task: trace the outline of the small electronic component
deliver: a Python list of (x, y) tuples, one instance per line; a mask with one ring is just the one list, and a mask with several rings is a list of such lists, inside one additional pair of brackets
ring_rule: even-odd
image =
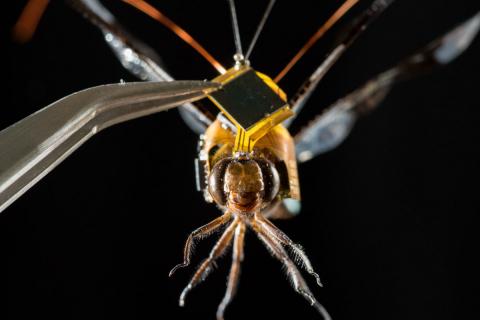
[(287, 103), (285, 93), (276, 85), (274, 81), (267, 76), (258, 72), (246, 65), (240, 66), (237, 65), (229, 70), (224, 74), (211, 81), (222, 84), (222, 88), (212, 93), (208, 96), (214, 103), (237, 128), (237, 132), (235, 146), (233, 152), (251, 152), (256, 141), (257, 141), (274, 127), (294, 114)]

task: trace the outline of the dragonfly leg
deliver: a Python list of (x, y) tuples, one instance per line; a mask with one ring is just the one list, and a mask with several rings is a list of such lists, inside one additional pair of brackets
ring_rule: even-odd
[(213, 264), (215, 260), (223, 254), (230, 244), (235, 232), (235, 230), (238, 224), (238, 219), (235, 219), (228, 227), (222, 235), (210, 253), (209, 257), (202, 263), (188, 284), (182, 292), (179, 301), (179, 306), (184, 306), (185, 302), (185, 298), (190, 291), (194, 287), (199, 283), (205, 279), (211, 269)]
[(184, 258), (183, 262), (177, 265), (170, 271), (169, 276), (171, 276), (180, 268), (187, 267), (190, 263), (191, 257), (193, 250), (195, 240), (200, 239), (206, 237), (217, 230), (231, 219), (231, 212), (226, 212), (225, 214), (219, 217), (207, 224), (197, 229), (190, 234), (186, 241), (184, 249)]
[(227, 290), (224, 297), (217, 310), (217, 320), (223, 320), (225, 310), (230, 303), (236, 293), (239, 278), (240, 274), (240, 269), (241, 263), (244, 258), (244, 239), (246, 227), (244, 222), (240, 222), (236, 228), (234, 242), (232, 258), (232, 263), (228, 280), (227, 286)]
[(282, 231), (271, 222), (260, 214), (256, 214), (255, 218), (258, 223), (263, 229), (267, 233), (276, 240), (283, 245), (289, 248), (294, 254), (297, 262), (300, 262), (307, 272), (313, 276), (316, 280), (317, 284), (322, 287), (323, 286), (320, 279), (319, 275), (315, 272), (311, 263), (309, 259), (305, 253), (301, 245), (295, 243)]
[(331, 318), (326, 310), (315, 298), (294, 263), (290, 258), (278, 239), (265, 230), (256, 220), (252, 220), (251, 224), (258, 237), (275, 258), (282, 262), (286, 268), (286, 271), (296, 292), (300, 294), (322, 315), (325, 320), (331, 320)]

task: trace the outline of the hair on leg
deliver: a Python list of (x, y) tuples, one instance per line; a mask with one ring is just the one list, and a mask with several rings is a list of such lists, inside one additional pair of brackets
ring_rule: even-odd
[(226, 213), (207, 224), (197, 229), (190, 234), (186, 241), (184, 249), (184, 258), (183, 262), (177, 265), (170, 271), (169, 275), (170, 277), (180, 268), (187, 267), (190, 263), (190, 261), (193, 250), (195, 240), (203, 238), (209, 235), (217, 230), (231, 219), (231, 213), (227, 211)]
[(322, 287), (323, 286), (320, 279), (319, 275), (314, 271), (312, 264), (300, 245), (295, 243), (282, 231), (277, 227), (270, 221), (264, 217), (263, 217), (261, 213), (256, 213), (254, 218), (258, 223), (266, 232), (283, 245), (288, 247), (295, 255), (295, 260), (298, 264), (300, 262), (307, 272), (313, 276), (316, 280), (317, 284)]
[(205, 279), (211, 269), (213, 262), (225, 252), (231, 242), (232, 239), (239, 221), (237, 217), (230, 225), (229, 225), (211, 251), (209, 256), (200, 266), (188, 284), (184, 289), (181, 294), (179, 301), (179, 306), (184, 306), (186, 295), (199, 283)]
[(268, 232), (265, 231), (263, 227), (259, 225), (257, 221), (253, 220), (251, 225), (259, 238), (273, 255), (284, 264), (287, 273), (292, 282), (294, 289), (300, 294), (322, 315), (325, 320), (331, 320), (330, 316), (326, 310), (315, 298), (308, 287), (305, 281), (296, 267), (279, 241)]
[(228, 279), (227, 288), (225, 295), (222, 301), (218, 307), (216, 316), (218, 320), (223, 320), (225, 310), (230, 303), (236, 293), (240, 272), (241, 263), (244, 257), (244, 239), (246, 227), (244, 222), (240, 222), (237, 226), (235, 231), (235, 235), (233, 248), (232, 259), (232, 263)]

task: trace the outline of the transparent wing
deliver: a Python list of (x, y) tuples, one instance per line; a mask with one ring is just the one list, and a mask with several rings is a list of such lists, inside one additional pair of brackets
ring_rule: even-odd
[(195, 101), (218, 88), (218, 84), (201, 81), (179, 81), (177, 82), (148, 82), (114, 84), (95, 87), (74, 93), (50, 105), (0, 132), (0, 212), (36, 183), (82, 144), (99, 131), (112, 125), (132, 119), (166, 110), (182, 104)]
[(349, 134), (355, 122), (359, 116), (377, 107), (395, 83), (420, 73), (427, 71), (436, 66), (448, 64), (468, 48), (480, 29), (480, 12), (448, 33), (431, 43), (422, 50), (404, 60), (394, 67), (380, 74), (361, 87), (335, 103), (322, 114), (316, 118), (305, 128), (295, 136), (297, 157), (300, 162), (304, 162), (339, 145)]
[[(123, 67), (142, 80), (149, 81), (171, 81), (175, 80), (161, 66), (161, 61), (157, 54), (149, 46), (137, 39), (122, 28), (111, 12), (106, 8), (97, 0), (69, 0), (68, 3), (75, 9), (81, 13), (93, 24), (98, 27), (103, 34), (105, 40), (123, 66)], [(215, 119), (191, 103), (187, 103), (179, 109), (183, 119), (192, 130), (199, 134), (203, 133), (210, 124)]]
[[(290, 101), (289, 103), (293, 110), (298, 114), (325, 75), (348, 48), (363, 32), (394, 0), (375, 0), (370, 7), (353, 20), (346, 30), (343, 37), (330, 53), (327, 56), (327, 57), (307, 80), (303, 84)], [(296, 117), (288, 118), (283, 124), (288, 127)]]

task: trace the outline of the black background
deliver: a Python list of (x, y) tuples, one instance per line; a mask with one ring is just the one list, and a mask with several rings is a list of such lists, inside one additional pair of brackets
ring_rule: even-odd
[[(316, 295), (336, 319), (454, 319), (478, 317), (478, 235), (479, 127), (480, 105), (478, 101), (480, 42), (478, 38), (469, 51), (449, 66), (398, 86), (376, 112), (361, 121), (341, 147), (299, 167), (304, 207), (299, 218), (276, 223), (296, 241), (303, 245), (326, 285), (317, 289), (311, 278), (305, 276)], [(0, 215), (0, 319), (48, 318), (53, 319), (214, 319), (216, 307), (223, 296), (230, 255), (218, 262), (219, 269), (189, 295), (185, 309), (178, 307), (178, 296), (196, 266), (209, 251), (215, 237), (199, 244), (192, 267), (168, 279), (168, 270), (181, 260), (183, 244), (189, 232), (220, 214), (195, 191), (193, 164), (197, 138), (182, 122), (175, 110), (120, 125), (98, 134)], [(60, 1), (52, 1), (32, 42), (22, 45), (12, 42), (9, 32), (25, 1), (16, 1), (15, 7), (1, 9), (2, 76), (0, 130), (69, 93), (99, 84), (136, 80), (117, 63), (98, 31)], [(320, 110), (373, 76), (478, 11), (478, 1), (407, 1), (396, 2), (355, 44), (327, 76), (294, 126), (293, 132)], [(278, 262), (272, 259), (256, 238), (249, 234), (238, 296), (226, 313), (227, 319), (318, 318), (313, 309), (290, 288)], [(296, 1), (279, 1), (252, 56), (252, 66), (273, 77), (339, 3), (335, 1)], [(226, 66), (231, 65), (234, 48), (226, 1), (151, 1), (192, 34)], [(162, 26), (123, 4), (112, 8), (130, 30), (157, 50), (176, 79), (211, 79), (217, 74), (201, 57)], [(369, 3), (365, 0), (322, 40), (280, 84), (290, 96), (325, 55), (341, 26)], [(246, 46), (267, 1), (237, 3), (241, 32)]]

